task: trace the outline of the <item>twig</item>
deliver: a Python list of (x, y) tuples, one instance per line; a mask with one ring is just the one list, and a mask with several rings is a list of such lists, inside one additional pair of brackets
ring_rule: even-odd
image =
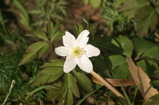
[(6, 102), (9, 96), (11, 91), (14, 86), (15, 82), (15, 80), (12, 80), (11, 87), (10, 85), (9, 92), (6, 97), (2, 105), (4, 105)]

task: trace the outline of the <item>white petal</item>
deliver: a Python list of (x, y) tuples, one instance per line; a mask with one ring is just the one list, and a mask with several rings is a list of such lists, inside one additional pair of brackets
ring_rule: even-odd
[(98, 56), (100, 54), (100, 50), (96, 47), (90, 44), (87, 44), (84, 49), (87, 56), (87, 57)]
[(85, 46), (87, 43), (89, 39), (87, 36), (88, 36), (90, 32), (87, 30), (85, 30), (81, 32), (77, 38), (76, 42), (76, 46), (83, 47), (81, 48), (85, 47)]
[(77, 60), (77, 64), (80, 68), (81, 69), (86, 72), (89, 73), (92, 71), (93, 71), (93, 67), (92, 63), (88, 58), (86, 55), (84, 55), (78, 59)]
[(55, 53), (60, 56), (65, 56), (69, 55), (70, 51), (70, 49), (63, 46), (61, 46), (56, 48), (55, 49)]
[(65, 73), (67, 73), (74, 69), (76, 65), (76, 59), (70, 55), (71, 56), (67, 56), (66, 59), (65, 64), (64, 62), (64, 67), (63, 68)]
[(64, 36), (63, 37), (63, 43), (65, 47), (68, 47), (73, 48), (75, 44), (75, 40), (76, 40), (74, 36), (69, 32), (66, 31)]

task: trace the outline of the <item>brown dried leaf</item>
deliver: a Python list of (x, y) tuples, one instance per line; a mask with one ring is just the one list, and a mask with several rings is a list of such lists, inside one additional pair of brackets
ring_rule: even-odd
[[(121, 86), (126, 86), (135, 85), (135, 84), (134, 80), (130, 78), (128, 79), (115, 79), (105, 78), (106, 82), (107, 81), (112, 85), (116, 87)], [(93, 82), (103, 85), (105, 84), (103, 84), (95, 78), (93, 76)]]
[(135, 82), (135, 83), (138, 87), (142, 95), (145, 100), (145, 101), (149, 100), (149, 98), (156, 94), (158, 94), (158, 91), (152, 87), (149, 83), (150, 83), (150, 79), (141, 67), (135, 65), (131, 58), (128, 57), (126, 58), (128, 63), (130, 72)]

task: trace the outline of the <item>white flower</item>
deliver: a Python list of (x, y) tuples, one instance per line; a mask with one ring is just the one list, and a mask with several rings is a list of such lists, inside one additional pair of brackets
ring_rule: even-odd
[(89, 57), (98, 56), (100, 54), (100, 50), (94, 46), (90, 44), (87, 44), (87, 43), (89, 39), (89, 37), (86, 37), (89, 35), (89, 31), (87, 30), (85, 30), (81, 32), (77, 38), (76, 40), (75, 37), (70, 33), (66, 31), (64, 36), (63, 37), (63, 42), (64, 46), (62, 46), (55, 48), (55, 53), (60, 56), (66, 56), (66, 60), (64, 64), (64, 67), (63, 68), (65, 73), (67, 73), (74, 69), (76, 65), (77, 64), (80, 68), (81, 69), (86, 72), (89, 73), (93, 70), (93, 66), (91, 60), (90, 62)]

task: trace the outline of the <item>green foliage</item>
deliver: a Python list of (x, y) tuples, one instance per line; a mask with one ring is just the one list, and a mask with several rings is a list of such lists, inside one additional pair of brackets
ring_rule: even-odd
[(150, 41), (148, 41), (138, 37), (136, 37), (132, 39), (134, 46), (135, 51), (137, 56), (137, 58), (141, 56), (145, 51), (154, 46), (156, 45)]
[[(83, 18), (84, 24), (79, 24), (80, 22), (75, 25), (74, 30), (69, 29), (61, 25), (59, 20), (66, 21), (62, 18), (67, 14), (70, 15), (70, 13), (66, 13), (66, 1), (60, 0), (41, 0), (31, 1), (15, 0), (12, 6), (16, 8), (8, 9), (12, 14), (17, 16), (15, 21), (13, 17), (13, 19), (10, 26), (10, 20), (6, 18), (7, 15), (3, 16), (1, 15), (7, 11), (0, 12), (0, 24), (1, 22), (0, 31), (0, 71), (0, 103), (2, 103), (7, 94), (12, 80), (17, 81), (8, 99), (6, 104), (20, 104), (33, 105), (37, 104), (39, 100), (44, 102), (44, 105), (51, 101), (56, 103), (58, 101), (65, 105), (72, 105), (77, 103), (80, 104), (90, 96), (94, 98), (95, 102), (94, 104), (101, 104), (102, 100), (106, 105), (108, 100), (114, 101), (118, 105), (124, 105), (131, 104), (131, 99), (129, 100), (132, 96), (127, 90), (127, 88), (134, 89), (135, 86), (131, 86), (123, 88), (126, 99), (118, 99), (106, 88), (92, 82), (90, 75), (80, 71), (78, 67), (69, 73), (64, 73), (63, 70), (64, 61), (65, 57), (58, 59), (54, 57), (47, 63), (42, 64), (39, 70), (40, 61), (33, 58), (42, 58), (46, 53), (55, 48), (54, 45), (64, 35), (64, 31), (59, 29), (67, 29), (77, 35), (85, 29), (90, 30), (89, 43), (99, 48), (101, 52), (100, 56), (96, 57), (90, 58), (93, 64), (93, 70), (104, 78), (119, 78), (123, 79), (131, 77), (125, 57), (129, 57), (132, 58), (136, 65), (140, 66), (147, 74), (155, 79), (151, 84), (154, 88), (159, 89), (159, 44), (154, 41), (159, 31), (157, 28), (159, 15), (159, 1), (157, 0), (99, 0), (96, 1), (92, 0), (82, 0), (87, 5), (91, 5), (97, 14), (93, 14), (90, 16), (96, 16), (102, 21), (98, 21), (99, 23), (90, 24), (91, 20)], [(31, 29), (35, 26), (40, 28), (28, 31), (26, 35), (36, 39), (37, 42), (32, 43), (29, 39), (26, 39), (22, 36), (20, 36), (19, 32), (23, 33), (27, 29)], [(145, 105), (157, 105), (159, 96), (158, 93), (148, 101), (143, 104)], [(105, 33), (105, 28), (108, 29), (108, 33), (111, 33), (111, 37)], [(31, 44), (26, 48), (25, 40)], [(98, 16), (98, 12), (102, 10), (102, 16)], [(10, 48), (16, 49), (17, 51), (10, 52)], [(3, 54), (6, 48), (9, 54)], [(134, 93), (133, 95), (138, 99), (138, 94)], [(133, 99), (135, 104), (140, 100)], [(83, 12), (83, 8), (78, 10)], [(22, 24), (25, 27), (20, 28)], [(30, 3), (28, 7), (26, 3)], [(96, 12), (95, 8), (99, 8)], [(25, 55), (22, 59), (21, 55)], [(9, 27), (4, 25), (9, 24)], [(18, 17), (16, 11), (18, 11)], [(17, 22), (21, 23), (17, 25)]]
[(128, 65), (125, 59), (125, 58), (120, 55), (111, 55), (113, 56), (109, 56), (110, 62), (111, 60), (112, 68), (112, 73), (114, 78), (126, 78), (130, 77), (130, 73), (128, 69)]
[(64, 61), (62, 60), (54, 59), (56, 60), (52, 60), (48, 63), (46, 63), (40, 67), (44, 69), (43, 70), (39, 72), (39, 74), (36, 79), (36, 81), (30, 86), (38, 86), (42, 84), (46, 84), (51, 83), (55, 81), (60, 77), (61, 77), (61, 76), (63, 73), (63, 67)]
[(158, 64), (153, 61), (144, 59), (143, 59), (139, 61), (138, 60), (137, 65), (138, 65), (150, 76), (152, 76), (155, 71), (155, 70), (159, 70)]
[(146, 52), (141, 56), (146, 57), (158, 60), (159, 62), (159, 53), (158, 55), (159, 50), (159, 46), (155, 46), (151, 48), (146, 51)]
[(36, 54), (38, 54), (39, 59), (48, 49), (44, 50), (45, 46), (48, 46), (49, 43), (41, 42), (37, 42), (35, 43), (30, 45), (27, 49), (26, 52), (28, 53), (24, 55), (24, 57), (19, 64), (19, 66), (29, 62), (29, 61), (33, 59)]
[(150, 4), (145, 0), (146, 1), (142, 0), (138, 1), (140, 0), (120, 0), (123, 1), (124, 4), (123, 5), (120, 9), (120, 11), (122, 11), (124, 15), (128, 17), (128, 19), (134, 18), (136, 13), (140, 8), (140, 7)]
[(143, 105), (158, 105), (159, 101), (158, 98), (159, 100), (159, 94), (157, 94), (155, 95), (150, 98), (151, 100), (145, 102)]
[[(21, 54), (25, 52), (21, 50), (22, 51), (14, 51), (16, 52), (0, 55), (0, 89), (0, 102), (1, 104), (4, 100), (8, 91), (12, 80), (15, 80), (15, 84), (8, 99), (6, 104), (13, 102), (17, 102), (17, 103), (23, 100), (23, 98), (26, 100), (22, 102), (24, 103), (28, 103), (28, 104), (33, 102), (33, 100), (28, 101), (30, 100), (25, 99), (28, 92), (34, 89), (34, 88), (29, 87), (30, 83), (32, 83), (32, 80), (35, 76), (39, 70), (38, 67), (40, 63), (39, 61), (34, 60), (28, 64), (24, 66), (18, 67), (17, 66), (19, 62), (22, 57), (18, 55), (23, 55)], [(38, 98), (39, 97), (43, 97), (43, 94), (36, 94)]]
[(53, 41), (58, 40), (62, 37), (63, 33), (63, 31), (57, 31), (60, 26), (61, 26), (59, 22), (55, 23), (55, 25), (51, 22), (50, 21), (47, 25), (47, 34), (45, 34), (42, 30), (38, 28), (39, 29), (29, 31), (29, 33), (25, 35), (30, 36), (35, 36), (43, 40), (44, 40), (44, 42), (38, 41), (40, 42), (36, 42), (32, 44), (27, 48), (26, 53), (28, 54), (25, 54), (23, 58), (19, 64), (19, 66), (29, 62), (31, 60), (37, 55), (39, 59), (40, 58), (49, 50), (49, 49), (53, 47), (52, 44)]
[(64, 98), (66, 95), (66, 98), (64, 104), (65, 105), (72, 105), (73, 103), (73, 96), (71, 95), (76, 95), (74, 96), (79, 97), (79, 90), (74, 77), (69, 73), (67, 73), (64, 75), (63, 82), (64, 82), (61, 88), (61, 94), (60, 92), (61, 98)]
[(123, 54), (126, 56), (131, 57), (133, 52), (133, 44), (131, 40), (127, 37), (125, 37), (121, 35), (120, 35), (117, 40), (119, 41), (120, 45), (121, 46), (123, 50)]
[(85, 90), (89, 93), (93, 91), (92, 85), (90, 79), (85, 75), (79, 72), (73, 71), (72, 72), (73, 75), (76, 79), (78, 84)]
[(23, 6), (25, 5), (21, 5), (23, 4), (19, 1), (21, 0), (14, 0), (13, 2), (14, 4), (17, 8), (18, 9), (20, 10), (20, 15), (19, 13), (20, 19), (20, 23), (28, 29), (31, 29), (30, 24), (30, 20), (29, 15), (25, 7)]
[(158, 22), (158, 16), (155, 10), (152, 6), (148, 5), (141, 7), (137, 12), (135, 17), (140, 20), (139, 21), (137, 24), (137, 26), (138, 34), (141, 36), (145, 36), (147, 35), (149, 30), (152, 32), (154, 31)]
[(35, 8), (34, 8), (30, 10), (29, 9), (29, 14), (34, 17), (36, 18), (33, 21), (32, 27), (33, 26), (41, 26), (45, 27), (47, 23), (51, 20), (55, 22), (57, 21), (55, 20), (62, 20), (64, 16), (68, 15), (66, 13), (66, 5), (67, 5), (65, 1), (61, 0), (37, 0), (33, 2), (36, 4)]

